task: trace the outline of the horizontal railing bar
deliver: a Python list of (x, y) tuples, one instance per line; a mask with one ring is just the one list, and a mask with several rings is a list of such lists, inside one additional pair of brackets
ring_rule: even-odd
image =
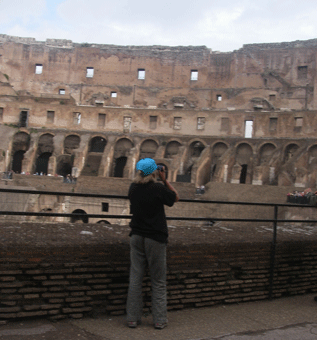
[[(81, 218), (85, 217), (92, 218), (106, 218), (127, 219), (131, 219), (132, 215), (122, 215), (110, 214), (106, 215), (102, 214), (96, 214), (58, 213), (52, 213), (30, 212), (3, 211), (0, 211), (0, 215), (19, 216), (35, 216), (58, 217), (74, 217)], [(243, 218), (245, 219), (239, 218), (224, 218), (202, 217), (175, 217), (169, 216), (165, 219), (172, 220), (195, 221), (213, 221), (213, 222), (217, 221), (238, 222), (281, 222), (312, 223), (317, 223), (317, 220), (310, 220), (304, 219), (306, 220), (298, 219), (294, 220), (282, 219), (251, 219)]]
[(41, 195), (45, 195), (66, 196), (71, 196), (86, 197), (107, 198), (109, 198), (128, 199), (129, 198), (125, 195), (114, 195), (94, 194), (83, 193), (65, 192), (60, 192), (44, 191), (30, 190), (14, 189), (10, 189), (0, 188), (0, 192), (19, 193), (28, 194)]
[[(87, 197), (103, 198), (124, 199), (128, 199), (128, 195), (115, 195), (93, 194), (84, 193), (64, 192), (40, 191), (31, 190), (13, 189), (0, 188), (0, 192), (17, 193), (27, 194), (42, 195), (68, 196)], [(201, 200), (195, 199), (180, 199), (179, 202), (190, 203), (209, 204), (239, 205), (265, 206), (269, 206), (292, 207), (309, 208), (313, 208), (314, 206), (300, 204), (288, 203), (270, 203), (248, 202), (243, 202), (221, 201)]]

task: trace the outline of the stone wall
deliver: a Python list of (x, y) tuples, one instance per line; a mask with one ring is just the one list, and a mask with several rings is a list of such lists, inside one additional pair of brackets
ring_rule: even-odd
[[(16, 224), (1, 225), (0, 280), (0, 320), (7, 320), (43, 316), (55, 320), (69, 317), (78, 318), (88, 314), (93, 316), (102, 313), (116, 315), (124, 313), (128, 283), (129, 253), (128, 227), (110, 226), (62, 224)], [(217, 226), (210, 229), (182, 227), (170, 229), (170, 238), (167, 257), (168, 268), (167, 285), (169, 310), (257, 300), (268, 298), (269, 286), (270, 248), (273, 233), (267, 229), (253, 226), (230, 229)], [(293, 228), (281, 228), (278, 233), (278, 239), (274, 281), (273, 297), (278, 297), (313, 292), (317, 292), (317, 233), (310, 227), (303, 226), (296, 235)], [(150, 312), (150, 278), (146, 275), (144, 282), (144, 312)]]
[(12, 170), (17, 173), (41, 173), (62, 175), (133, 178), (137, 161), (143, 157), (152, 157), (167, 168), (169, 181), (188, 181), (198, 186), (211, 182), (238, 183), (260, 185), (293, 185), (300, 188), (316, 186), (317, 179), (316, 164), (316, 117), (317, 101), (314, 90), (316, 81), (316, 39), (276, 44), (251, 44), (229, 53), (214, 52), (204, 46), (129, 46), (77, 44), (67, 40), (49, 39), (41, 43), (32, 38), (23, 38), (0, 35), (0, 171)]
[[(10, 83), (17, 93), (33, 95), (38, 97), (51, 95), (63, 98), (72, 97), (77, 104), (89, 105), (102, 104), (110, 106), (154, 107), (167, 108), (225, 109), (229, 108), (254, 110), (270, 109), (274, 107), (294, 109), (316, 109), (316, 100), (314, 95), (315, 77), (316, 39), (276, 44), (253, 44), (245, 45), (239, 50), (228, 53), (214, 52), (204, 46), (129, 46), (101, 45), (88, 43), (80, 44), (67, 40), (49, 39), (44, 42), (39, 42), (32, 38), (23, 38), (0, 35), (0, 71), (10, 79)], [(139, 70), (146, 73), (138, 77)]]

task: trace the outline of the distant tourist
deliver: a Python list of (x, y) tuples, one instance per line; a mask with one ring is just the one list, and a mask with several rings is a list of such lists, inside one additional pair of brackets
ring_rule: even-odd
[[(164, 205), (171, 206), (179, 200), (178, 193), (166, 179), (164, 167), (160, 166), (158, 167), (153, 159), (146, 158), (139, 161), (135, 167), (138, 171), (134, 180), (130, 187), (128, 197), (129, 197), (132, 217), (130, 224), (131, 229), (130, 236), (130, 259), (131, 263), (130, 270), (130, 277), (127, 304), (127, 320), (129, 328), (136, 328), (141, 322), (141, 318), (143, 310), (142, 291), (142, 285), (143, 277), (146, 267), (148, 263), (151, 278), (152, 292), (152, 312), (155, 329), (162, 329), (167, 326), (167, 308), (166, 285), (166, 248), (168, 237), (168, 233)], [(156, 182), (157, 176), (161, 179), (163, 183)]]

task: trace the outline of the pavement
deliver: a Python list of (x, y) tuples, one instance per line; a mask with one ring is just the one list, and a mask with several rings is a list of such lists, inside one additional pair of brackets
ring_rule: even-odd
[(317, 340), (317, 303), (314, 299), (315, 295), (310, 294), (305, 295), (269, 300), (227, 305), (222, 305), (206, 308), (172, 311), (168, 313), (169, 322), (167, 327), (162, 330), (154, 330), (151, 316), (145, 316), (142, 320), (142, 324), (135, 329), (129, 329), (126, 324), (125, 316), (118, 316), (112, 317), (100, 314), (97, 318), (70, 319), (54, 322), (43, 319), (10, 322), (0, 326), (0, 340), (74, 340), (111, 340), (115, 339), (126, 340), (164, 340), (168, 339), (185, 340), (210, 340), (214, 339), (231, 340)]

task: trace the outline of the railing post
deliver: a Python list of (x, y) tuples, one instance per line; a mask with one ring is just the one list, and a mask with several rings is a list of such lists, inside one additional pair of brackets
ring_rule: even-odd
[(274, 277), (275, 259), (276, 248), (277, 230), (277, 225), (278, 211), (278, 207), (276, 204), (274, 207), (274, 213), (273, 232), (273, 238), (271, 246), (270, 263), (270, 269), (269, 288), (269, 298), (271, 301), (273, 294)]

